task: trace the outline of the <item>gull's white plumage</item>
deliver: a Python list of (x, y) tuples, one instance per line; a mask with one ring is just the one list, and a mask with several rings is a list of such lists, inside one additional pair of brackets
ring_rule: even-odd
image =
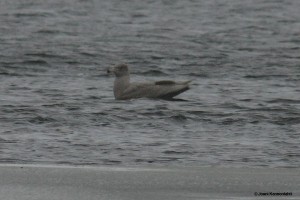
[(189, 85), (187, 84), (191, 81), (179, 82), (164, 80), (155, 82), (143, 83), (130, 83), (130, 76), (128, 66), (125, 64), (120, 64), (108, 69), (108, 72), (113, 72), (116, 76), (114, 83), (114, 93), (115, 99), (122, 100), (138, 98), (148, 98), (167, 99), (171, 99), (175, 96), (189, 89)]

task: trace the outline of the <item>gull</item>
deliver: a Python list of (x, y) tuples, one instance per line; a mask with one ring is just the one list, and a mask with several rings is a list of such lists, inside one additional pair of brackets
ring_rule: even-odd
[(112, 67), (107, 70), (108, 73), (114, 73), (116, 77), (114, 83), (113, 92), (114, 90), (114, 96), (116, 100), (125, 100), (141, 98), (161, 99), (168, 100), (176, 100), (172, 97), (176, 96), (189, 89), (189, 83), (192, 81), (187, 81), (177, 82), (169, 80), (164, 80), (144, 83), (130, 82), (130, 75), (128, 66), (125, 64), (119, 64)]

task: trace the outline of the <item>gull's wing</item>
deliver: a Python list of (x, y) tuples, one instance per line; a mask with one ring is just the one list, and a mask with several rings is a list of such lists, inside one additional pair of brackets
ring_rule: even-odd
[(177, 82), (166, 80), (162, 80), (164, 81), (159, 81), (151, 83), (131, 83), (127, 89), (125, 89), (120, 99), (142, 98), (144, 97), (147, 98), (153, 98), (170, 99), (175, 96), (189, 89), (188, 83), (191, 81), (181, 82)]

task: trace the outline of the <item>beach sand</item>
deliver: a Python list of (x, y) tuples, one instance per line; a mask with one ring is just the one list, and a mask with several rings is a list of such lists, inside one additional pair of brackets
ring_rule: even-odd
[(48, 165), (22, 165), (0, 164), (0, 200), (13, 200), (17, 199), (28, 200), (40, 199), (47, 200), (114, 200), (155, 200), (213, 199), (300, 199), (300, 169), (261, 168), (233, 168), (211, 167), (188, 167), (184, 168), (168, 167), (164, 168), (116, 167), (64, 166)]

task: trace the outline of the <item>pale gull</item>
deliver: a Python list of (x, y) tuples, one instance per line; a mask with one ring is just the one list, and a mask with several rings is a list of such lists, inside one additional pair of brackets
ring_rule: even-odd
[(145, 83), (138, 83), (130, 82), (130, 75), (128, 67), (126, 64), (120, 64), (115, 66), (108, 69), (107, 72), (115, 74), (116, 78), (114, 82), (114, 93), (115, 99), (119, 100), (123, 100), (139, 98), (147, 98), (160, 99), (173, 100), (173, 97), (189, 89), (189, 81), (178, 82), (167, 80)]

